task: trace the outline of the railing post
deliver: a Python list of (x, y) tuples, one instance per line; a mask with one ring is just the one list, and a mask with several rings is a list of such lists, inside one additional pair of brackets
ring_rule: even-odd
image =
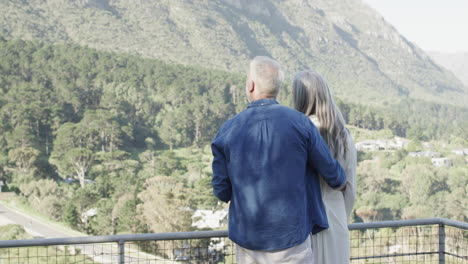
[(443, 224), (439, 224), (439, 260), (439, 264), (445, 264), (445, 225)]
[(125, 262), (125, 244), (124, 240), (119, 240), (118, 243), (119, 262), (117, 263), (121, 264), (124, 264)]

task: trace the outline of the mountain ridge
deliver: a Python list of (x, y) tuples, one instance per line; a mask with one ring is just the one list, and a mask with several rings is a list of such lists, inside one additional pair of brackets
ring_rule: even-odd
[(453, 52), (455, 53), (442, 52), (428, 51), (429, 55), (438, 63), (455, 74), (467, 87), (468, 85), (468, 51), (464, 52)]
[(359, 0), (328, 1), (324, 0), (316, 1), (295, 0), (291, 1), (269, 0), (250, 1), (242, 0), (194, 0), (174, 1), (164, 0), (156, 2), (143, 0), (130, 2), (121, 0), (52, 0), (46, 1), (33, 0), (20, 2), (9, 1), (0, 3), (0, 9), (4, 10), (0, 16), (1, 34), (7, 38), (39, 39), (50, 42), (69, 42), (100, 49), (138, 54), (142, 56), (160, 59), (167, 62), (221, 69), (238, 73), (245, 72), (248, 60), (257, 55), (267, 55), (275, 58), (283, 65), (290, 80), (294, 72), (311, 68), (317, 70), (327, 78), (336, 95), (358, 103), (387, 104), (409, 97), (440, 103), (462, 105), (468, 100), (468, 89), (452, 73), (436, 64), (426, 53), (402, 36), (376, 12)]

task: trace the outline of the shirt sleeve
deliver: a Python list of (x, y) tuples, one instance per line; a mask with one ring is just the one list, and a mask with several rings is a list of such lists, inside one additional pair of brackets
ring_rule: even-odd
[(213, 171), (213, 177), (211, 183), (213, 188), (213, 192), (216, 197), (222, 201), (227, 203), (231, 200), (232, 190), (232, 186), (229, 177), (227, 169), (227, 162), (225, 154), (222, 147), (221, 148), (220, 144), (219, 134), (213, 142), (211, 146), (213, 157), (212, 169)]
[(338, 189), (342, 188), (346, 183), (346, 175), (344, 171), (339, 162), (335, 160), (332, 156), (326, 143), (321, 136), (317, 129), (310, 120), (307, 118), (305, 129), (309, 140), (308, 149), (308, 162), (310, 166), (320, 174), (331, 188)]

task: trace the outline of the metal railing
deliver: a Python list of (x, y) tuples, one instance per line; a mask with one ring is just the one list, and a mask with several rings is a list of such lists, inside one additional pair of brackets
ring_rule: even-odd
[[(42, 239), (0, 241), (0, 264), (7, 263), (142, 263), (235, 263), (233, 243), (227, 238), (227, 231), (197, 231), (189, 232), (150, 234), (141, 234)], [(444, 219), (427, 219), (357, 223), (349, 225), (351, 242), (351, 263), (461, 263), (468, 264), (468, 224)]]
[(351, 263), (435, 263), (439, 264), (450, 263), (461, 263), (468, 264), (468, 224), (451, 220), (438, 218), (430, 219), (403, 220), (395, 221), (387, 221), (368, 223), (357, 223), (349, 225), (351, 240)]

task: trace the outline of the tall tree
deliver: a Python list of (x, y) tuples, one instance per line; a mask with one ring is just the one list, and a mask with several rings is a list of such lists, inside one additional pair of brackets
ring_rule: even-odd
[(145, 221), (149, 226), (153, 232), (170, 232), (189, 231), (191, 228), (191, 218), (192, 212), (189, 206), (189, 201), (186, 196), (186, 190), (183, 183), (172, 177), (166, 176), (156, 176), (146, 181), (146, 189), (138, 196), (142, 203), (138, 205), (139, 213), (144, 217)]
[(90, 169), (94, 161), (94, 155), (92, 151), (84, 148), (75, 148), (68, 150), (64, 157), (63, 164), (62, 166), (64, 166), (68, 168), (72, 168), (74, 173), (73, 175), (78, 178), (81, 187), (85, 187), (85, 180), (87, 173)]

